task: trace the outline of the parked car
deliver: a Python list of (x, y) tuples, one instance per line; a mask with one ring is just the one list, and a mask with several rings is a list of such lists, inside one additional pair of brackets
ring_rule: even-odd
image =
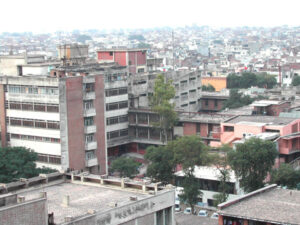
[(175, 212), (179, 212), (181, 210), (180, 205), (180, 201), (179, 200), (175, 200)]
[(211, 217), (213, 219), (218, 219), (219, 216), (218, 213), (217, 214), (216, 212), (212, 214)]
[(184, 214), (192, 214), (192, 209), (189, 207), (184, 210)]
[(208, 214), (206, 210), (200, 210), (198, 214), (198, 216), (203, 217), (208, 217)]

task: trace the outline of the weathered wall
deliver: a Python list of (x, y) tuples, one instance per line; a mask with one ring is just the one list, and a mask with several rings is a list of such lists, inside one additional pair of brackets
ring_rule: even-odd
[(220, 91), (225, 88), (226, 88), (227, 84), (227, 78), (225, 77), (202, 77), (201, 80), (202, 85), (206, 85), (206, 87), (209, 83), (211, 85), (215, 88), (216, 91)]
[(36, 200), (34, 200), (29, 202), (21, 203), (16, 205), (5, 207), (1, 207), (0, 210), (0, 224), (3, 225), (47, 225), (48, 223), (48, 215), (47, 200), (44, 198)]

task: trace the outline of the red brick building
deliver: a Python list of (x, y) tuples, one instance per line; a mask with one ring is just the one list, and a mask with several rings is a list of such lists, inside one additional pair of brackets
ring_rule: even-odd
[(127, 66), (129, 73), (134, 74), (144, 72), (148, 71), (147, 70), (147, 65), (146, 50), (148, 49), (129, 49), (125, 48), (127, 49), (110, 49), (98, 50), (97, 53), (97, 57), (99, 62), (115, 62), (119, 64), (121, 66)]

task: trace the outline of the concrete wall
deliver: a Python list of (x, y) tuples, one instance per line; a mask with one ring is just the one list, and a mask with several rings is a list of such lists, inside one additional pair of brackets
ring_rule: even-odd
[[(166, 191), (142, 200), (139, 200), (123, 206), (112, 209), (108, 211), (84, 217), (64, 224), (65, 225), (117, 225), (121, 224), (128, 225), (134, 224), (143, 225), (156, 225), (156, 212), (174, 206), (175, 202), (175, 193), (174, 189), (169, 191)], [(174, 218), (174, 212), (171, 208), (171, 221), (168, 225), (175, 225)]]
[(49, 71), (48, 73), (48, 66), (22, 66), (23, 75), (48, 75)]
[(41, 198), (43, 199), (34, 200), (27, 202), (5, 207), (1, 207), (0, 210), (0, 224), (3, 225), (47, 225), (48, 223), (48, 213), (47, 202), (46, 198)]
[(0, 75), (14, 76), (18, 76), (18, 72), (17, 65), (21, 65), (25, 64), (25, 58), (1, 58), (0, 61)]
[(215, 89), (216, 91), (220, 91), (225, 88), (226, 88), (227, 84), (227, 78), (225, 77), (202, 77), (201, 79), (202, 85), (206, 85), (207, 86), (208, 84), (212, 85)]

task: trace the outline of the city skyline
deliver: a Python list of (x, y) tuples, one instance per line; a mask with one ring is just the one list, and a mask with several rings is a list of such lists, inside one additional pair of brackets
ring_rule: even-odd
[[(168, 0), (164, 1), (153, 0), (151, 4), (134, 0), (126, 1), (102, 2), (91, 0), (86, 0), (85, 2), (73, 1), (59, 1), (57, 0), (40, 2), (35, 0), (21, 1), (13, 0), (2, 3), (3, 11), (0, 16), (0, 32), (32, 32), (36, 33), (53, 32), (58, 30), (65, 31), (95, 29), (132, 29), (162, 27), (166, 26), (177, 27), (191, 25), (195, 24), (200, 26), (223, 27), (241, 27), (245, 26), (256, 27), (269, 27), (286, 25), (291, 26), (299, 26), (300, 23), (297, 19), (297, 10), (300, 5), (296, 0), (279, 1), (243, 1), (231, 0), (225, 1), (215, 0), (202, 2), (193, 0), (188, 0), (183, 3)], [(12, 19), (12, 10), (14, 14)]]

